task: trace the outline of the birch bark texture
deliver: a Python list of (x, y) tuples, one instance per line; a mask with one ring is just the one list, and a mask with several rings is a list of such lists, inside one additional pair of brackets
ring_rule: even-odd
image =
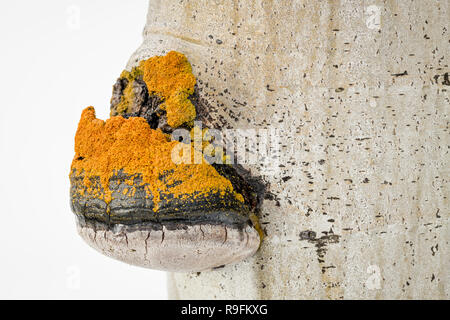
[(243, 262), (210, 272), (169, 274), (169, 298), (181, 299), (449, 299), (450, 288), (448, 176), (449, 148), (449, 1), (416, 1), (323, 1), (301, 0), (286, 1), (224, 0), (150, 0), (142, 44), (129, 60), (128, 69), (142, 59), (176, 50), (186, 55), (191, 63), (203, 98), (211, 104), (211, 122), (220, 128), (276, 130), (279, 137), (274, 169), (267, 171), (264, 163), (244, 165), (253, 175), (263, 177), (269, 193), (263, 204), (260, 220), (266, 235), (257, 254)]

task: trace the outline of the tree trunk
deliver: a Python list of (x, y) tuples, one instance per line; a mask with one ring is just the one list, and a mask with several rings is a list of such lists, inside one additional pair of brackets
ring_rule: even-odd
[(245, 166), (266, 182), (268, 194), (263, 204), (260, 220), (266, 235), (258, 254), (243, 262), (214, 271), (189, 274), (169, 274), (169, 298), (268, 299), (372, 299), (449, 298), (449, 239), (448, 172), (449, 56), (449, 1), (301, 1), (212, 1), (151, 0), (143, 44), (131, 58), (128, 67), (142, 59), (176, 50), (185, 54), (191, 63), (202, 95), (212, 106), (212, 122), (222, 127), (278, 130), (280, 152), (268, 172), (262, 163)]

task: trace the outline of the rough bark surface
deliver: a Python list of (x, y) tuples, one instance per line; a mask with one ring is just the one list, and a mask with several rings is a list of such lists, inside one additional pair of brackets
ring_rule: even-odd
[(276, 174), (264, 174), (264, 167), (256, 165), (247, 166), (253, 175), (260, 175), (267, 182), (269, 195), (264, 202), (260, 217), (266, 236), (258, 253), (246, 261), (212, 272), (169, 274), (170, 298), (276, 299), (409, 298), (449, 298), (449, 208), (448, 203), (449, 93), (449, 1), (418, 1), (193, 1), (151, 0), (142, 45), (131, 58), (128, 67), (134, 66), (141, 59), (175, 50), (184, 53), (192, 64), (201, 95), (211, 105), (212, 123), (221, 128), (277, 128), (285, 131), (280, 140), (280, 167)]

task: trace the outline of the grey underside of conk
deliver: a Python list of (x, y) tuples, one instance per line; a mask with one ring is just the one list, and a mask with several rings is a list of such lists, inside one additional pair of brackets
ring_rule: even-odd
[(161, 224), (156, 227), (148, 224), (130, 225), (117, 224), (113, 226), (108, 226), (102, 223), (85, 222), (79, 219), (77, 225), (79, 235), (93, 248), (109, 257), (134, 265), (147, 268), (177, 272), (188, 272), (208, 270), (241, 260), (255, 253), (259, 245), (259, 236), (256, 230), (248, 225), (242, 228), (233, 227), (220, 224), (207, 224), (207, 223), (188, 225), (179, 224), (177, 228), (173, 226), (167, 227)]
[(197, 272), (220, 267), (224, 265), (234, 263), (254, 254), (260, 245), (260, 238), (249, 217), (249, 207), (237, 200), (232, 194), (186, 195), (182, 199), (174, 198), (170, 192), (164, 194), (156, 209), (152, 196), (147, 194), (146, 187), (139, 175), (134, 177), (134, 192), (129, 192), (129, 185), (123, 182), (131, 177), (121, 171), (110, 178), (109, 185), (113, 200), (107, 203), (103, 198), (103, 188), (98, 178), (91, 178), (91, 189), (86, 190), (83, 174), (72, 173), (71, 178), (71, 207), (76, 216), (79, 234), (91, 247), (112, 258), (134, 265), (154, 269), (178, 272)]
[(259, 251), (252, 258), (216, 271), (184, 274), (170, 274), (169, 289), (171, 298), (202, 298), (363, 299), (450, 298), (449, 271), (448, 139), (449, 90), (448, 1), (288, 1), (157, 1), (150, 1), (143, 45), (130, 57), (129, 68), (140, 60), (176, 49), (186, 55), (198, 80), (199, 92), (211, 105), (211, 123), (219, 127), (281, 130), (279, 166), (272, 174), (263, 163), (244, 165), (256, 175), (261, 175), (268, 184), (271, 197), (265, 200), (260, 217), (266, 236)]

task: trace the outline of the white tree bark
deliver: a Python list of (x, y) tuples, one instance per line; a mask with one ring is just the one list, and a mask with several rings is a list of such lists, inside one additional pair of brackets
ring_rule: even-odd
[(248, 165), (254, 175), (262, 175), (272, 196), (265, 200), (260, 218), (266, 233), (261, 249), (255, 256), (243, 262), (210, 272), (169, 275), (170, 298), (311, 299), (374, 298), (378, 299), (449, 298), (449, 208), (448, 204), (449, 92), (449, 1), (315, 1), (311, 0), (283, 1), (206, 1), (151, 0), (142, 45), (130, 59), (129, 68), (141, 59), (175, 50), (184, 53), (191, 62), (203, 96), (212, 104), (215, 122), (235, 128), (275, 128), (283, 131), (279, 144), (281, 152), (279, 172), (266, 174), (262, 165)]

